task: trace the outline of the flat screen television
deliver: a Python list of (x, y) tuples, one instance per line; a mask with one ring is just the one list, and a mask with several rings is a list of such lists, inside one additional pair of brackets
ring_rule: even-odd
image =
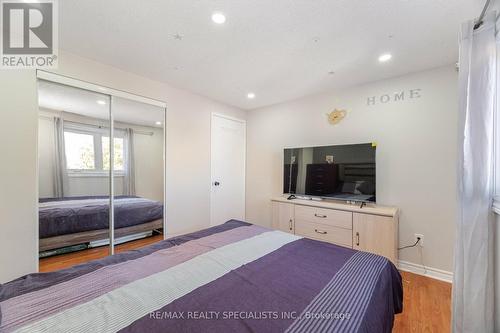
[(283, 193), (307, 197), (316, 197), (348, 201), (376, 202), (376, 146), (371, 143), (339, 145), (293, 148), (284, 148), (284, 183)]

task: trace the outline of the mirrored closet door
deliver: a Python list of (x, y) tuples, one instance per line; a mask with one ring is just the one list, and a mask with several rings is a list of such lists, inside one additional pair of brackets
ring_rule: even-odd
[(137, 96), (40, 71), (38, 71), (39, 113), (39, 245), (40, 271), (48, 271), (68, 267), (112, 254), (115, 250), (137, 248), (163, 239), (164, 219), (164, 192), (165, 108), (163, 103)]
[(155, 237), (162, 240), (164, 189), (164, 124), (165, 112), (164, 108), (120, 97), (113, 96), (112, 100), (114, 145), (113, 144), (114, 188), (113, 213), (115, 245), (146, 237)]
[(88, 248), (90, 242), (108, 238), (109, 233), (110, 181), (109, 172), (105, 170), (104, 155), (107, 148), (105, 139), (110, 137), (110, 96), (44, 80), (38, 80), (39, 106), (38, 154), (39, 162), (39, 242), (40, 258), (68, 253)]

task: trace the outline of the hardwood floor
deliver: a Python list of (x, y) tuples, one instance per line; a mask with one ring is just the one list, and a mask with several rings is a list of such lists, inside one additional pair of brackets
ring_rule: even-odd
[(443, 333), (450, 332), (451, 308), (451, 284), (419, 275), (407, 272), (401, 272), (403, 279), (404, 296), (403, 313), (396, 316), (393, 332), (401, 333), (405, 332), (436, 332)]
[[(39, 260), (39, 272), (49, 272), (66, 268), (86, 262), (108, 256), (108, 249), (107, 245), (102, 247), (94, 248), (66, 254), (45, 258)], [(137, 249), (163, 240), (163, 235), (157, 235), (121, 244), (115, 247), (115, 253), (118, 253), (134, 249)]]
[[(451, 304), (451, 284), (407, 272), (401, 272), (403, 277), (404, 295), (404, 312), (396, 316), (393, 332), (399, 333), (416, 332), (430, 332), (443, 333), (450, 332)], [(73, 266), (88, 261), (101, 258), (108, 255), (108, 251), (107, 247), (102, 247), (41, 259), (40, 262), (40, 272), (48, 272)], [(116, 253), (139, 248), (162, 240), (163, 235), (159, 235), (118, 245), (116, 248)]]

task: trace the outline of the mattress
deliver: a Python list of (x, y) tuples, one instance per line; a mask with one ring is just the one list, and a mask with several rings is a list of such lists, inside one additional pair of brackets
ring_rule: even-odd
[[(109, 228), (109, 197), (105, 196), (83, 197), (74, 197), (59, 199), (54, 198), (40, 199), (39, 206), (39, 234), (40, 238), (45, 238), (70, 234), (81, 232), (105, 229)], [(162, 203), (148, 199), (134, 196), (117, 196), (114, 201), (115, 213), (115, 228), (119, 228), (128, 227), (145, 223), (163, 218), (163, 207)]]
[(289, 234), (234, 220), (221, 225), (190, 234), (169, 239), (138, 250), (126, 252), (57, 272), (32, 274), (0, 286), (1, 332), (295, 332), (391, 332), (395, 314), (402, 311), (402, 278), (392, 263), (383, 257)]

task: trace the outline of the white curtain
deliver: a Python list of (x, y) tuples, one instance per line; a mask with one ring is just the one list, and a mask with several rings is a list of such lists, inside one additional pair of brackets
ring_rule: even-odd
[(54, 197), (63, 198), (65, 194), (66, 172), (65, 149), (64, 144), (64, 122), (63, 118), (58, 117), (54, 117), (54, 153), (55, 151), (54, 158)]
[(135, 160), (134, 151), (134, 130), (128, 127), (125, 131), (125, 156), (126, 165), (125, 167), (124, 190), (124, 195), (136, 195), (135, 182), (135, 167), (134, 158)]
[(459, 80), (459, 134), (458, 203), (453, 290), (453, 305), (452, 324), (453, 332), (475, 332), (488, 333), (494, 331), (493, 238), (493, 217), (492, 209), (494, 181), (493, 173), (494, 159), (494, 133), (497, 90), (497, 55), (495, 13), (491, 13), (484, 20), (483, 25), (474, 31), (474, 21), (467, 22), (462, 25), (460, 39)]

